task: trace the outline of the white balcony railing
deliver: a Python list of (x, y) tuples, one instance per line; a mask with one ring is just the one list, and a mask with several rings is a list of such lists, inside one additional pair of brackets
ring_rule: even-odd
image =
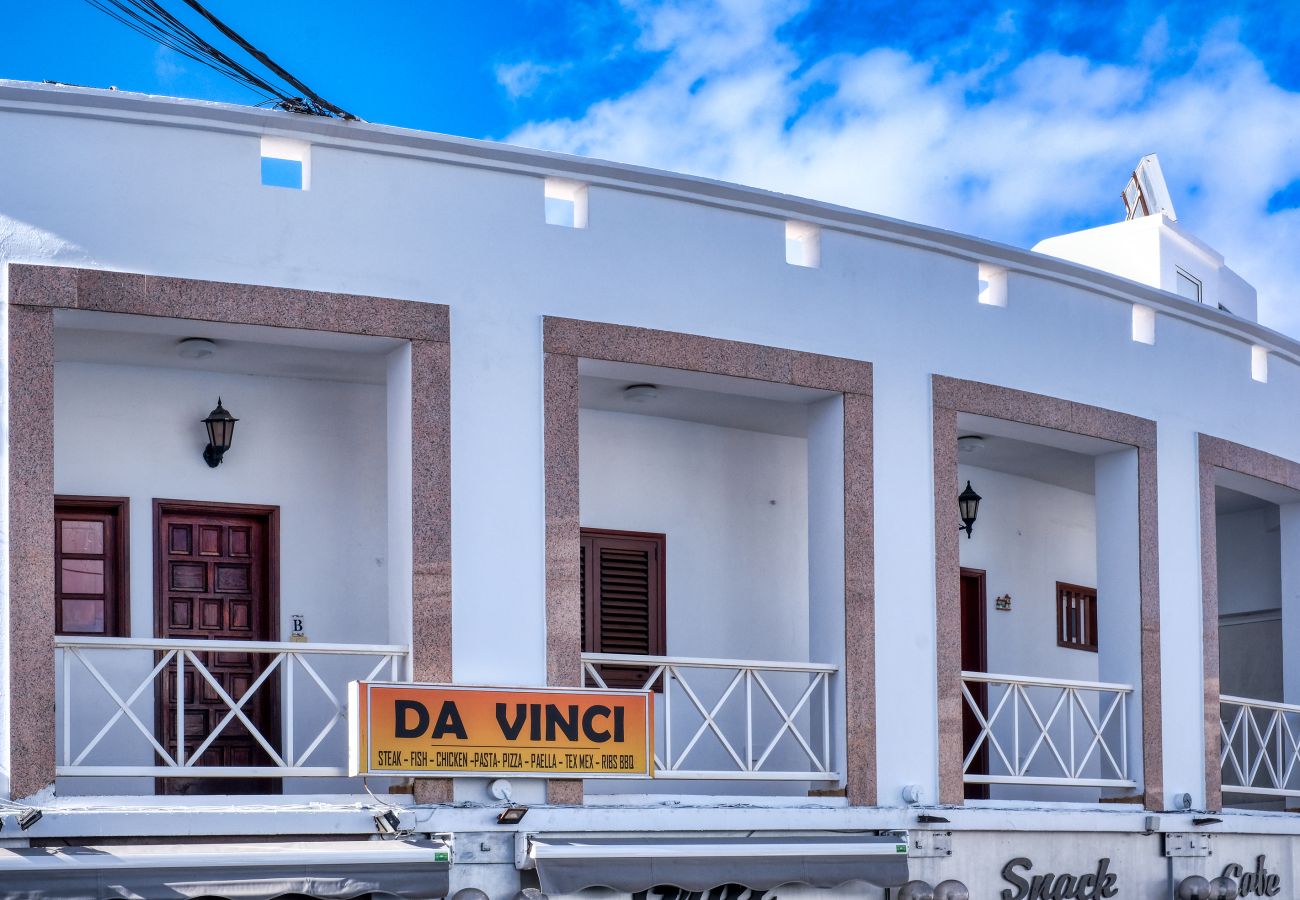
[(655, 708), (655, 778), (660, 779), (803, 781), (808, 782), (839, 781), (840, 775), (833, 768), (830, 689), (838, 667), (823, 664), (583, 653), (583, 686), (607, 688), (606, 678), (622, 686), (630, 683), (637, 689), (652, 689)]
[(979, 731), (964, 760), (964, 781), (974, 784), (1007, 784), (1115, 788), (1136, 788), (1129, 774), (1128, 697), (1134, 691), (1131, 685), (963, 672), (962, 689), (966, 704), (978, 722)]
[(1220, 696), (1221, 757), (1222, 788), (1226, 791), (1268, 796), (1300, 797), (1300, 706), (1231, 696)]
[[(57, 637), (60, 681), (60, 745), (55, 769), (58, 776), (120, 776), (262, 778), (347, 776), (345, 728), (336, 732), (339, 722), (346, 719), (346, 684), (352, 680), (405, 680), (408, 649), (402, 646), (270, 642)], [(175, 709), (164, 709), (165, 715), (175, 717), (175, 746), (158, 732), (163, 719), (156, 713), (163, 679), (174, 678), (173, 684), (186, 685), (187, 669), (192, 681), (209, 699), (205, 712), (214, 712), (215, 724), (197, 739), (187, 743), (187, 691), (175, 691)], [(257, 744), (270, 765), (220, 766), (197, 764), (218, 738), (240, 729)], [(217, 653), (258, 655), (257, 676), (237, 697), (226, 690), (201, 657)], [(248, 712), (254, 697), (278, 710), (278, 733), (265, 734)]]

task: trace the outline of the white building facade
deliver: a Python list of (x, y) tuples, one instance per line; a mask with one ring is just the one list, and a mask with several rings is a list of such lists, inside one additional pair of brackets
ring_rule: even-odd
[[(6, 298), (4, 553), (0, 568), (0, 790), (7, 799), (0, 881), (114, 869), (152, 885), (241, 862), (257, 878), (257, 845), (324, 872), (329, 852), (372, 882), (283, 882), (311, 896), (440, 896), (475, 887), (498, 899), (536, 885), (553, 895), (682, 890), (879, 897), (909, 881), (962, 882), (974, 897), (1166, 897), (1192, 875), (1219, 879), (1205, 897), (1293, 890), (1300, 790), (1300, 605), (1300, 343), (1256, 324), (1254, 290), (1182, 226), (1157, 215), (1046, 241), (1035, 252), (737, 185), (481, 142), (256, 109), (0, 81), (0, 291)], [(654, 779), (394, 778), (348, 778), (347, 683), (359, 680), (521, 687), (651, 686), (656, 722)], [(218, 402), (240, 421), (219, 466), (205, 462), (204, 419)], [(968, 484), (982, 499), (965, 533), (957, 497)], [(517, 824), (497, 824), (505, 804), (529, 807)], [(396, 816), (397, 840), (375, 833), (385, 811)]]

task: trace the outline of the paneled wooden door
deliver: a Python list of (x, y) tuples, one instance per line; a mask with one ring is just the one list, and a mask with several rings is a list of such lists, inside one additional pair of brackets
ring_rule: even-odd
[[(167, 639), (278, 641), (278, 507), (154, 500), (156, 635)], [(185, 753), (191, 756), (229, 712), (229, 707), (194, 666), (187, 666), (183, 680)], [(237, 703), (274, 657), (270, 655), (224, 651), (199, 653), (198, 657), (224, 691)], [(200, 765), (241, 767), (272, 765), (271, 757), (236, 717), (227, 723), (196, 764)], [(179, 794), (279, 793), (280, 780), (260, 778), (159, 778), (158, 793)], [(278, 672), (271, 675), (241, 709), (273, 748), (280, 749)], [(169, 752), (176, 754), (177, 688), (173, 665), (159, 681), (156, 705), (159, 731)]]

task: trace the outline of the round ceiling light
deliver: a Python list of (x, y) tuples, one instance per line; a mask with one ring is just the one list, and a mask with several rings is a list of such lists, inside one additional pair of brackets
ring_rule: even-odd
[(658, 389), (656, 385), (643, 383), (630, 385), (623, 390), (623, 397), (626, 402), (635, 403), (644, 403), (652, 401), (658, 397)]
[(186, 359), (202, 359), (210, 357), (215, 353), (216, 345), (214, 341), (205, 338), (192, 337), (181, 340), (177, 346), (177, 355)]
[(977, 435), (964, 435), (959, 437), (957, 441), (959, 452), (966, 454), (971, 454), (980, 452), (984, 447), (984, 438)]

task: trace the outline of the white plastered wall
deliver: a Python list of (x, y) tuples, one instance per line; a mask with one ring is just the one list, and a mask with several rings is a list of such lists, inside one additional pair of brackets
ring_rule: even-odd
[[(272, 505), (280, 507), (280, 640), (288, 640), (291, 615), (303, 616), (307, 642), (390, 644), (389, 630), (385, 387), (375, 385), (60, 361), (55, 368), (55, 490), (61, 494), (129, 497), (131, 637), (154, 637), (153, 500), (157, 498)], [(238, 419), (233, 445), (218, 468), (210, 469), (200, 456), (207, 439), (201, 421), (219, 397)], [(152, 752), (123, 718), (87, 762), (150, 765)], [(74, 746), (81, 747), (111, 711), (111, 701), (75, 667), (74, 691), (92, 703), (77, 706)], [(119, 692), (132, 690), (152, 664), (149, 650), (109, 658), (104, 651), (93, 656)], [(296, 728), (300, 751), (327, 719), (328, 709), (300, 672)], [(327, 682), (338, 686), (365, 675), (374, 662), (315, 659), (310, 662)], [(344, 765), (343, 730), (337, 728), (312, 761), (318, 765)], [(62, 778), (60, 793), (104, 792), (109, 785)], [(152, 779), (123, 779), (114, 783), (123, 793), (152, 793)], [(327, 790), (325, 782), (304, 783), (288, 779), (285, 792)], [(149, 691), (135, 707), (145, 721), (151, 721)]]
[[(667, 654), (671, 656), (809, 662), (807, 439), (642, 415), (583, 409), (580, 414), (580, 520), (583, 527), (665, 534)], [(690, 683), (708, 705), (718, 698), (735, 672), (697, 672)], [(731, 739), (743, 747), (743, 692), (736, 691), (718, 719)], [(704, 769), (733, 768), (722, 750), (705, 739), (689, 759)], [(807, 679), (768, 675), (773, 690), (791, 708)], [(689, 720), (688, 737), (699, 720), (675, 691), (674, 730), (679, 736)], [(680, 783), (624, 784), (618, 790), (681, 792)], [(799, 765), (798, 748), (783, 746), (767, 767), (778, 769), (784, 757)], [(780, 785), (744, 785), (744, 793), (789, 792)], [(756, 719), (756, 743), (764, 729), (776, 727), (769, 717)], [(602, 792), (606, 784), (588, 781), (589, 791)], [(718, 793), (735, 791), (736, 785), (717, 784)], [(765, 710), (760, 696), (756, 710)]]
[[(961, 486), (968, 480), (983, 499), (971, 538), (960, 537), (961, 566), (986, 571), (989, 672), (1082, 680), (1097, 680), (1097, 654), (1056, 646), (1056, 581), (1093, 587), (1097, 587), (1096, 518), (1094, 496), (1026, 478), (962, 464), (959, 468)], [(994, 598), (1010, 593), (1012, 600), (1011, 611), (996, 611)]]
[[(1214, 434), (1290, 459), (1300, 459), (1300, 428), (1291, 412), (1300, 384), (1297, 367), (1274, 355), (1267, 384), (1250, 381), (1250, 341), (1160, 313), (1155, 346), (1134, 343), (1130, 302), (1009, 265), (999, 249), (930, 234), (931, 249), (824, 226), (819, 269), (790, 266), (784, 261), (784, 210), (769, 216), (604, 184), (589, 188), (590, 227), (572, 230), (544, 224), (541, 176), (479, 167), (478, 149), (450, 152), (440, 161), (314, 144), (311, 191), (297, 192), (259, 185), (259, 134), (171, 126), (147, 113), (131, 124), (69, 114), (0, 112), (7, 161), (0, 169), (0, 260), (69, 265), (447, 302), (452, 309), (452, 528), (455, 677), (467, 682), (542, 684), (545, 673), (541, 317), (555, 315), (701, 334), (871, 361), (874, 369), (879, 796), (894, 805), (904, 784), (920, 784), (930, 799), (936, 795), (933, 480), (930, 375), (938, 373), (1087, 403), (1158, 420), (1159, 558), (1166, 795), (1189, 790), (1198, 804), (1203, 796), (1203, 719), (1200, 693), (1186, 688), (1202, 680), (1196, 433)], [(1008, 268), (1006, 307), (978, 304), (978, 255), (986, 250), (993, 264)], [(502, 567), (496, 547), (507, 540), (517, 564)], [(502, 622), (510, 622), (511, 654), (497, 648)], [(272, 120), (290, 131), (300, 123), (287, 115)], [(537, 162), (564, 174), (566, 162)]]
[(1282, 573), (1278, 507), (1271, 504), (1265, 507), (1216, 516), (1216, 527), (1220, 651), (1219, 660), (1221, 694), (1270, 701), (1283, 701)]
[[(837, 665), (841, 674), (832, 681), (829, 702), (830, 717), (829, 728), (832, 766), (839, 772), (847, 771), (845, 725), (846, 704), (844, 671), (846, 666), (845, 595), (844, 397), (837, 395), (810, 404), (807, 443), (808, 514), (809, 654), (811, 660)], [(813, 710), (814, 747), (820, 746), (819, 707)]]
[(411, 348), (408, 343), (389, 353), (387, 360), (386, 399), (387, 432), (386, 451), (387, 505), (386, 512), (388, 567), (392, 574), (387, 580), (387, 608), (388, 640), (395, 644), (410, 645), (412, 630), (412, 581), (410, 574), (413, 564), (412, 519), (412, 455)]
[(666, 537), (667, 648), (669, 655), (806, 661), (808, 644), (807, 521), (806, 439), (655, 417), (584, 409), (580, 416), (580, 519), (583, 527), (664, 533)]
[[(986, 571), (987, 670), (993, 673), (1089, 681), (1098, 681), (1099, 654), (1057, 646), (1056, 582), (1097, 587), (1096, 514), (1094, 496), (1036, 480), (961, 464), (958, 482), (964, 486), (968, 479), (983, 498), (972, 535), (959, 538), (962, 567)], [(1086, 799), (1076, 791), (1048, 788), (992, 785), (989, 793), (993, 799)], [(1008, 726), (1011, 715), (1000, 716), (999, 738), (1007, 749), (1015, 746)], [(996, 597), (1011, 595), (1011, 611), (996, 610)], [(1003, 688), (990, 687), (990, 703), (996, 705)], [(1041, 706), (1047, 692), (1031, 693), (1031, 699)], [(1000, 763), (994, 760), (992, 771), (1001, 773)], [(1056, 729), (1054, 738), (1066, 743)], [(1040, 762), (1048, 762), (1046, 752)]]

